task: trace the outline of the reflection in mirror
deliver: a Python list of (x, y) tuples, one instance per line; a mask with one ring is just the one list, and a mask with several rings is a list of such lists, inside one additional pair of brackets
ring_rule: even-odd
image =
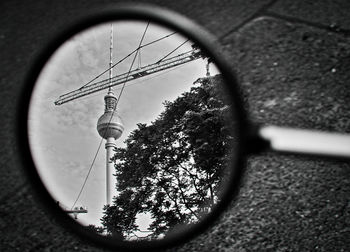
[(47, 189), (62, 209), (83, 225), (97, 233), (127, 240), (144, 240), (159, 239), (197, 223), (205, 217), (220, 200), (220, 194), (231, 171), (229, 164), (236, 137), (234, 133), (235, 119), (229, 104), (219, 70), (200, 50), (197, 46), (182, 35), (153, 23), (137, 21), (119, 21), (112, 24), (101, 24), (79, 33), (63, 44), (53, 55), (41, 73), (33, 91), (29, 112), (28, 131), (31, 151), (38, 172)]

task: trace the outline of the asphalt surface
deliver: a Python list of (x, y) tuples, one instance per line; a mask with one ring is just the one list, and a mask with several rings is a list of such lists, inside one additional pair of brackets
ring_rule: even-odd
[[(218, 46), (237, 73), (251, 119), (262, 124), (270, 124), (350, 133), (350, 92), (348, 79), (350, 74), (350, 3), (345, 0), (301, 1), (283, 0), (275, 1), (180, 1), (128, 1), (133, 3), (146, 2), (165, 7), (180, 13), (200, 24), (219, 38)], [(263, 153), (249, 158), (245, 175), (238, 197), (212, 228), (188, 243), (171, 250), (173, 251), (347, 251), (350, 245), (350, 161), (337, 161), (320, 158), (269, 153)], [(0, 251), (105, 251), (79, 239), (56, 223), (37, 201), (20, 163), (15, 128), (18, 112), (16, 105), (19, 101), (19, 90), (24, 87), (26, 74), (34, 57), (49, 38), (67, 24), (90, 10), (101, 8), (120, 1), (37, 1), (33, 4), (16, 1), (1, 1), (0, 32), (1, 57), (0, 86), (0, 114), (2, 129), (0, 133), (0, 182)]]

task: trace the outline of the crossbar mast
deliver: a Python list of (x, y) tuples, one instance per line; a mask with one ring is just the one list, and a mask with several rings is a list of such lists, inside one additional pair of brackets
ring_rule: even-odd
[(134, 80), (145, 76), (151, 74), (171, 68), (193, 61), (202, 57), (200, 50), (196, 49), (192, 50), (167, 59), (133, 70), (129, 74), (125, 73), (117, 75), (110, 79), (110, 78), (87, 85), (82, 87), (78, 89), (62, 95), (53, 103), (56, 105), (61, 105), (68, 102), (93, 93), (118, 85), (122, 84), (126, 82)]

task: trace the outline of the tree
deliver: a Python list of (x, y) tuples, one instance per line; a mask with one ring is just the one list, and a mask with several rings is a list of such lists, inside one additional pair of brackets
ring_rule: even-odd
[(136, 236), (139, 230), (136, 221), (140, 213), (147, 213), (151, 215), (152, 220), (146, 232), (151, 239), (163, 236), (180, 225), (195, 223), (210, 211), (213, 205), (219, 201), (220, 186), (223, 181), (224, 175), (234, 139), (234, 123), (230, 108), (224, 98), (225, 94), (220, 85), (222, 77), (218, 76), (198, 79), (189, 92), (184, 93), (174, 101), (164, 103), (165, 109), (151, 125), (139, 123), (137, 129), (130, 134), (126, 141), (126, 148), (117, 148), (113, 160), (115, 164), (117, 180), (116, 188), (118, 192), (118, 196), (114, 198), (113, 204), (104, 208), (102, 223), (110, 233), (123, 234), (124, 239)]
[(102, 227), (96, 226), (92, 224), (88, 224), (90, 225), (86, 226), (87, 229), (98, 234), (103, 234), (104, 230), (104, 228)]

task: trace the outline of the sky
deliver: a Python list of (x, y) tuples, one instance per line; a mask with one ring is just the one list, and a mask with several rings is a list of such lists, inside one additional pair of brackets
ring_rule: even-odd
[[(93, 27), (76, 35), (62, 45), (52, 56), (42, 71), (33, 91), (29, 110), (28, 133), (32, 155), (39, 174), (54, 199), (59, 201), (62, 207), (70, 209), (76, 199), (96, 153), (101, 139), (96, 128), (97, 121), (104, 111), (104, 99), (107, 89), (58, 106), (53, 103), (61, 95), (79, 88), (107, 69), (109, 63), (110, 23)], [(163, 101), (172, 101), (184, 92), (189, 91), (194, 81), (206, 75), (206, 60), (199, 59), (180, 66), (128, 82), (119, 101), (117, 110), (123, 121), (125, 129), (122, 136), (116, 142), (117, 147), (125, 147), (124, 141), (133, 130), (137, 128), (137, 123), (152, 123), (164, 109)], [(104, 141), (94, 164), (90, 175), (76, 206), (82, 206), (88, 209), (88, 214), (79, 214), (78, 221), (85, 225), (92, 224), (101, 226), (100, 220), (103, 206), (106, 202), (105, 187), (105, 154)], [(147, 23), (143, 22), (124, 21), (113, 23), (113, 62), (117, 62), (137, 48)], [(176, 33), (170, 37), (149, 46), (141, 49), (141, 57), (135, 61), (134, 68), (154, 63), (170, 52), (187, 39)], [(173, 32), (150, 22), (142, 44), (150, 42)], [(133, 56), (116, 66), (113, 70), (114, 75), (129, 71)], [(176, 55), (191, 49), (191, 43), (189, 41), (170, 56)], [(112, 89), (117, 96), (120, 92), (121, 86), (117, 86)], [(218, 73), (212, 64), (210, 70), (212, 74)], [(95, 81), (109, 78), (107, 73)]]

